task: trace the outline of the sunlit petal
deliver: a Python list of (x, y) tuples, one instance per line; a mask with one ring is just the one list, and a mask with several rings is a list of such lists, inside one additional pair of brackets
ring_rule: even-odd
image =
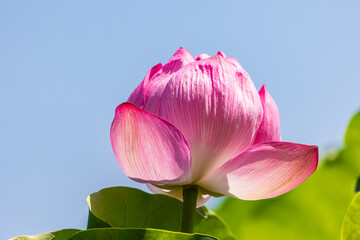
[(251, 80), (245, 72), (241, 72), (237, 67), (229, 63), (221, 56), (217, 56), (194, 62), (182, 68), (173, 75), (166, 87), (160, 102), (160, 116), (164, 118), (176, 126), (182, 133), (189, 143), (192, 159), (192, 180), (196, 181), (204, 174), (222, 164), (229, 159), (237, 155), (252, 144), (262, 119), (262, 107), (259, 95), (256, 90)]
[(214, 172), (197, 183), (201, 186), (211, 191), (237, 198), (248, 200), (253, 200), (271, 198), (287, 192), (298, 186), (310, 176), (316, 169), (318, 162), (318, 150), (317, 146), (313, 146), (283, 142), (272, 142), (254, 145), (239, 155), (227, 162)]
[(123, 103), (117, 107), (110, 134), (113, 151), (118, 162), (125, 174), (134, 180), (139, 182), (159, 184), (171, 184), (178, 183), (183, 184), (189, 182), (190, 169), (191, 165), (189, 147), (183, 135), (170, 123), (129, 103)]
[(167, 84), (171, 76), (175, 73), (180, 69), (196, 60), (193, 57), (188, 51), (183, 48), (179, 48), (175, 53), (170, 59), (157, 74), (154, 75), (148, 85), (145, 103), (144, 110), (158, 115), (160, 99)]

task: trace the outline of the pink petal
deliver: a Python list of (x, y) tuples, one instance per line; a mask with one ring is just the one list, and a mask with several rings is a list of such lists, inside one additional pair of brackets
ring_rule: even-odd
[(195, 59), (197, 61), (209, 58), (211, 57), (209, 55), (205, 53), (202, 53), (198, 55)]
[(228, 57), (227, 59), (226, 57), (226, 61), (233, 64), (234, 65), (240, 69), (240, 70), (245, 72), (245, 71), (241, 65), (236, 58)]
[(236, 198), (248, 200), (253, 200), (271, 198), (287, 192), (298, 186), (303, 182), (316, 170), (318, 162), (318, 147), (293, 143), (281, 142), (270, 142), (254, 145), (242, 153), (227, 162), (218, 169), (197, 183), (197, 184), (206, 189)]
[(266, 85), (262, 85), (264, 86), (260, 89), (259, 93), (263, 108), (263, 119), (256, 137), (254, 144), (256, 144), (264, 142), (279, 141), (281, 140), (280, 127), (280, 120), (278, 108), (275, 102), (271, 96), (266, 89)]
[(222, 57), (225, 58), (226, 58), (226, 56), (224, 52), (220, 51), (219, 50), (217, 54)]
[(169, 73), (169, 74), (173, 73), (177, 71), (182, 67), (190, 63), (195, 61), (195, 60), (191, 54), (185, 49), (183, 48), (179, 48), (181, 49), (178, 49), (168, 62), (164, 65), (163, 72), (165, 73)]
[[(146, 184), (150, 191), (151, 190), (153, 193), (158, 194), (162, 194), (167, 195), (180, 200), (183, 201), (182, 190), (183, 192), (183, 187), (181, 186), (177, 186), (173, 188), (169, 189), (166, 189), (160, 188), (150, 184)], [(203, 192), (202, 189), (198, 189), (197, 206), (197, 208), (203, 206), (211, 197), (211, 195), (209, 195)]]
[(224, 58), (220, 56), (215, 56), (210, 58), (192, 63), (184, 67), (174, 74), (167, 84), (160, 102), (160, 116), (164, 118), (176, 126), (183, 134), (188, 141), (191, 150), (192, 162), (192, 180), (195, 181), (202, 177), (202, 175), (210, 170), (215, 168), (241, 152), (251, 145), (255, 139), (255, 135), (260, 125), (262, 117), (262, 108), (260, 98), (251, 79), (232, 64), (226, 62)]
[(123, 103), (117, 107), (110, 134), (113, 150), (116, 158), (120, 166), (126, 175), (137, 182), (159, 184), (169, 184), (180, 183), (185, 184), (189, 182), (190, 169), (191, 164), (189, 147), (183, 135), (171, 124), (155, 115), (142, 110), (131, 103)]
[(160, 99), (165, 87), (169, 80), (172, 75), (173, 74), (186, 65), (195, 61), (193, 57), (188, 51), (183, 48), (179, 48), (167, 63), (163, 66), (162, 70), (157, 73), (149, 82), (148, 87), (144, 108), (147, 111), (158, 115), (159, 107), (159, 103)]
[(151, 78), (158, 72), (162, 69), (162, 65), (161, 62), (150, 69), (147, 73), (144, 79), (136, 88), (131, 94), (129, 98), (128, 97), (128, 102), (132, 103), (137, 106), (141, 108), (144, 106), (146, 97), (147, 87), (148, 89), (148, 84)]

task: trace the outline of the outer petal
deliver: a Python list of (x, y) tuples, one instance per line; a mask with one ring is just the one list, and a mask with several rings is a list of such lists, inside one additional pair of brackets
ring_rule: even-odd
[(171, 58), (164, 66), (161, 71), (154, 75), (154, 77), (150, 80), (148, 85), (148, 89), (145, 102), (144, 110), (158, 115), (159, 106), (159, 102), (164, 89), (170, 78), (173, 74), (186, 65), (195, 61), (193, 57), (188, 51), (183, 48), (179, 48)]
[(250, 78), (242, 72), (234, 65), (229, 63), (221, 56), (216, 56), (210, 58), (194, 62), (184, 67), (173, 75), (166, 87), (160, 102), (160, 116), (164, 118), (173, 124), (182, 132), (189, 143), (192, 159), (192, 181), (196, 181), (200, 179), (202, 175), (221, 165), (229, 159), (237, 155), (252, 144), (261, 122), (262, 116), (262, 108), (259, 96)]
[(254, 144), (256, 144), (264, 142), (279, 141), (281, 140), (280, 127), (280, 120), (278, 108), (275, 102), (271, 96), (266, 89), (266, 85), (262, 85), (264, 86), (260, 89), (259, 93), (263, 108), (263, 119), (256, 137)]
[(143, 108), (144, 104), (145, 104), (146, 94), (149, 82), (152, 77), (163, 68), (161, 62), (150, 69), (147, 73), (144, 79), (135, 89), (131, 94), (129, 98), (128, 97), (128, 102), (132, 103), (141, 108)]
[(118, 162), (125, 174), (135, 181), (145, 183), (161, 184), (188, 183), (191, 164), (189, 147), (183, 135), (172, 125), (166, 121), (129, 103), (123, 103), (117, 107), (110, 134), (113, 151)]
[(216, 192), (233, 197), (248, 200), (253, 200), (271, 198), (287, 192), (298, 186), (310, 176), (316, 169), (318, 162), (318, 147), (293, 143), (281, 142), (271, 142), (254, 145), (239, 155), (225, 163), (224, 165), (197, 183), (210, 191)]
[[(153, 193), (158, 194), (162, 194), (170, 196), (174, 198), (176, 198), (182, 201), (183, 200), (182, 191), (183, 190), (182, 186), (177, 186), (171, 189), (165, 189), (159, 188), (153, 185), (149, 184), (147, 184), (147, 186)], [(204, 205), (211, 197), (212, 196), (204, 193), (203, 193), (201, 189), (198, 189), (197, 207), (200, 207)]]

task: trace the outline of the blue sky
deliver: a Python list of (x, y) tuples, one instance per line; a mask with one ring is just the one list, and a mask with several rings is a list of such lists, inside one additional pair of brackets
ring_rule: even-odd
[(143, 185), (131, 181), (123, 174), (112, 153), (109, 136), (109, 131), (116, 106), (126, 100), (130, 93), (141, 81), (150, 67), (160, 62), (165, 63), (179, 47), (184, 47), (194, 55), (204, 52), (213, 55), (220, 49), (229, 56), (237, 58), (250, 75), (258, 89), (265, 83), (280, 109), (282, 138), (286, 141), (320, 145), (321, 150), (340, 145), (349, 119), (360, 107), (360, 1), (352, 1), (152, 1), (31, 1), (0, 1), (0, 107), (2, 111), (0, 119), (0, 154), (1, 158), (0, 179), (1, 194), (0, 201), (0, 239), (5, 239), (18, 235), (43, 233), (63, 228), (85, 228), (87, 216), (86, 196), (105, 187), (122, 185), (145, 189)]

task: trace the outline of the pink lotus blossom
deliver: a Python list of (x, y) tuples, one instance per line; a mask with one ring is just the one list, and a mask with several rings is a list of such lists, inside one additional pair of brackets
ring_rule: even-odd
[(315, 171), (318, 163), (318, 147), (281, 141), (279, 113), (277, 106), (264, 85), (258, 93), (249, 76), (236, 59), (227, 57), (221, 52), (211, 57), (206, 54), (201, 54), (195, 58), (187, 51), (181, 47), (164, 66), (159, 64), (150, 69), (141, 83), (132, 93), (126, 103), (120, 104), (117, 108), (111, 128), (111, 142), (117, 160), (125, 174), (137, 182), (145, 183), (153, 192), (166, 194), (181, 199), (183, 185), (197, 185), (199, 190), (198, 206), (202, 205), (212, 196), (220, 196), (225, 195), (240, 199), (251, 200), (270, 198), (286, 193), (301, 184)]

